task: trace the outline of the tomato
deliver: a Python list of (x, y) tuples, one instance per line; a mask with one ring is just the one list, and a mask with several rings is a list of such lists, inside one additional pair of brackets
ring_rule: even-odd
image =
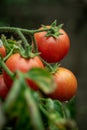
[[(54, 63), (58, 62), (64, 58), (68, 52), (70, 47), (70, 41), (69, 37), (66, 32), (62, 29), (60, 29), (59, 32), (63, 34), (61, 35), (60, 35), (56, 38), (52, 36), (46, 36), (48, 37), (44, 36), (48, 33), (44, 31), (45, 32), (41, 32), (35, 33), (34, 37), (35, 37), (36, 42), (38, 50), (41, 54), (40, 55), (44, 60), (50, 63)], [(49, 27), (48, 25), (47, 27)], [(40, 29), (42, 29), (41, 27)]]
[[(15, 70), (20, 70), (20, 71), (25, 73), (31, 69), (31, 68), (38, 67), (43, 68), (44, 66), (42, 62), (38, 56), (36, 56), (33, 58), (27, 58), (27, 59), (22, 57), (19, 53), (14, 53), (16, 54), (11, 55), (6, 62), (7, 67), (13, 72), (17, 71)], [(4, 79), (7, 86), (9, 89), (12, 85), (13, 81), (12, 80), (6, 72), (4, 70), (3, 76), (4, 74)], [(28, 84), (32, 89), (37, 90), (38, 88), (36, 84), (31, 80), (30, 79), (26, 79)]]
[(1, 73), (0, 78), (0, 98), (1, 96), (4, 100), (5, 99), (8, 93), (8, 89), (4, 81), (3, 76)]
[(4, 46), (2, 45), (0, 48), (0, 55), (3, 57), (7, 56), (6, 55), (6, 51)]
[(76, 94), (77, 88), (77, 80), (74, 74), (69, 70), (65, 68), (61, 67), (59, 67), (57, 71), (58, 72), (55, 72), (53, 76), (54, 78), (54, 80), (57, 86), (53, 93), (52, 93), (48, 96), (51, 97), (53, 99), (57, 99), (61, 101), (65, 101), (69, 100)]

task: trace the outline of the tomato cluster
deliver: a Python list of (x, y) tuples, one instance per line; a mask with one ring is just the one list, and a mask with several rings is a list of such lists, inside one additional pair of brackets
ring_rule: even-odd
[[(69, 50), (70, 46), (70, 40), (68, 35), (64, 30), (59, 27), (51, 25), (49, 26), (44, 26), (33, 33), (34, 39), (31, 45), (33, 49), (32, 50), (27, 57), (24, 57), (22, 54), (24, 53), (19, 53), (18, 50), (13, 52), (5, 61), (5, 66), (13, 73), (17, 72), (15, 71), (20, 71), (24, 73), (28, 72), (31, 68), (40, 67), (38, 68), (46, 69), (46, 65), (53, 67), (53, 66), (50, 65), (56, 64), (56, 63), (61, 61), (67, 54)], [(69, 70), (63, 67), (56, 67), (55, 71), (53, 73), (51, 70), (52, 74), (53, 78), (56, 86), (53, 92), (49, 94), (45, 95), (53, 99), (57, 99), (61, 101), (65, 101), (69, 100), (74, 96), (75, 96), (77, 88), (77, 80), (74, 74)], [(2, 97), (6, 97), (6, 93), (8, 93), (8, 90), (12, 87), (13, 81), (14, 81), (12, 77), (10, 77), (6, 70), (2, 69), (2, 73), (0, 77), (0, 96)], [(39, 87), (32, 79), (26, 78), (26, 83), (34, 90), (39, 90)], [(0, 48), (0, 53), (3, 59), (4, 59), (3, 57), (7, 56), (7, 51), (3, 44)], [(35, 47), (34, 49), (34, 44), (36, 45), (38, 54), (40, 55), (36, 56), (38, 55), (29, 55), (32, 54), (33, 54)], [(26, 51), (25, 54), (27, 54)], [(18, 79), (17, 75), (16, 76)]]

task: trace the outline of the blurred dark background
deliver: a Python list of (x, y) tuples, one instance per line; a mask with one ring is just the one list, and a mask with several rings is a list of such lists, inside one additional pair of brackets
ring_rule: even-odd
[(78, 91), (76, 97), (76, 104), (77, 116), (77, 120), (79, 128), (79, 130), (87, 130), (87, 84), (87, 69), (86, 71), (87, 65), (87, 0), (0, 0), (0, 26), (12, 26), (30, 29), (34, 29), (40, 27), (41, 24), (46, 24), (44, 25), (50, 24), (56, 19), (58, 23), (59, 24), (63, 23), (64, 25), (63, 27), (68, 34), (70, 38), (71, 42), (71, 47), (69, 52), (67, 56), (61, 61), (61, 65), (71, 70), (76, 76), (78, 80)]

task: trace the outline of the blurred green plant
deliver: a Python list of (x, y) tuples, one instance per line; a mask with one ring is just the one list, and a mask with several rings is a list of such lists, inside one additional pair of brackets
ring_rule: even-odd
[[(5, 101), (3, 103), (1, 108), (1, 104), (0, 106), (0, 110), (1, 114), (0, 123), (1, 130), (8, 130), (8, 128), (14, 130), (12, 129), (20, 130), (24, 130), (22, 129), (29, 130), (27, 129), (40, 130), (77, 130), (77, 127), (76, 122), (68, 115), (71, 115), (70, 112), (69, 108), (65, 106), (70, 102), (65, 103), (65, 105), (60, 102), (57, 100), (53, 100), (49, 98), (45, 98), (40, 96), (40, 93), (34, 91), (29, 88), (26, 83), (24, 79), (24, 74), (18, 71), (17, 74), (19, 77), (19, 79), (15, 79), (14, 82), (14, 83)], [(42, 69), (37, 68), (31, 69), (31, 73), (27, 73), (28, 76), (32, 78), (32, 73), (34, 74), (35, 71), (37, 71), (37, 77), (41, 77), (41, 73), (43, 73), (43, 78), (39, 78), (42, 82), (44, 78), (44, 82), (41, 84), (39, 84), (40, 88), (41, 86), (45, 86), (49, 88), (49, 92), (50, 90), (50, 88), (48, 86), (52, 87), (51, 86), (50, 84), (51, 80), (49, 76), (48, 75), (50, 74)], [(49, 79), (50, 80), (49, 84), (47, 79)], [(33, 80), (36, 82), (36, 81), (34, 78)], [(2, 119), (4, 119), (3, 122), (2, 121), (1, 123)], [(65, 112), (68, 111), (68, 113)]]
[[(51, 74), (47, 69), (35, 68), (30, 69), (27, 73), (23, 73), (19, 71), (17, 71), (13, 73), (9, 70), (5, 64), (6, 58), (8, 58), (14, 51), (15, 53), (15, 48), (16, 50), (22, 45), (18, 45), (22, 42), (14, 40), (14, 38), (8, 39), (3, 35), (2, 35), (1, 39), (7, 49), (7, 53), (6, 57), (2, 58), (0, 55), (0, 65), (1, 69), (3, 68), (13, 80), (13, 84), (5, 100), (0, 99), (0, 130), (30, 130), (28, 129), (37, 130), (78, 130), (77, 125), (77, 124), (74, 117), (75, 112), (74, 105), (75, 101), (74, 97), (71, 101), (65, 102), (63, 102), (63, 103), (58, 100), (52, 100), (45, 95), (51, 93), (54, 89), (54, 82), (53, 78)], [(0, 31), (3, 32), (12, 32), (12, 34), (16, 33), (20, 38), (23, 43), (25, 49), (25, 53), (29, 46), (31, 45), (28, 45), (28, 42), (24, 34), (32, 35), (31, 36), (31, 37), (34, 43), (35, 42), (34, 35), (35, 32), (45, 31), (49, 31), (49, 29), (39, 30), (31, 30), (19, 28), (12, 27), (0, 27)], [(30, 79), (34, 81), (38, 86), (39, 87), (39, 91), (35, 91), (30, 88), (26, 82), (25, 79)], [(36, 47), (35, 44), (34, 47)], [(15, 45), (17, 44), (18, 46)]]

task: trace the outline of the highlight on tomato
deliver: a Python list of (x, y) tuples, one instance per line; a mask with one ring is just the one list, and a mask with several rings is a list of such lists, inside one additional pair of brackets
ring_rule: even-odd
[[(15, 71), (19, 70), (24, 73), (28, 72), (30, 69), (35, 67), (44, 68), (44, 66), (42, 62), (38, 56), (36, 56), (32, 58), (26, 58), (22, 57), (19, 53), (14, 53), (16, 54), (12, 54), (7, 60), (5, 64), (6, 64), (6, 65), (9, 69), (11, 71), (14, 73)], [(13, 81), (10, 76), (6, 73), (6, 71), (3, 72), (4, 80), (8, 88), (10, 88), (12, 85)], [(38, 86), (31, 80), (30, 79), (26, 79), (27, 82), (30, 87), (35, 90), (38, 90)]]
[(70, 70), (63, 67), (59, 67), (57, 71), (53, 74), (54, 80), (56, 84), (56, 88), (53, 93), (52, 93), (49, 95), (47, 96), (50, 97), (53, 99), (57, 99), (61, 101), (67, 101), (74, 97), (76, 95), (77, 87), (77, 80), (75, 76)]
[(68, 34), (64, 31), (65, 30), (61, 28), (62, 26), (63, 25), (56, 26), (56, 22), (54, 26), (54, 24), (49, 26), (45, 26), (44, 28), (44, 25), (41, 29), (40, 27), (39, 30), (44, 29), (50, 28), (51, 29), (47, 32), (48, 31), (38, 32), (34, 34), (34, 35), (36, 42), (37, 47), (39, 52), (40, 52), (40, 56), (46, 61), (49, 63), (55, 63), (61, 61), (67, 54), (69, 50), (70, 46), (70, 40)]

